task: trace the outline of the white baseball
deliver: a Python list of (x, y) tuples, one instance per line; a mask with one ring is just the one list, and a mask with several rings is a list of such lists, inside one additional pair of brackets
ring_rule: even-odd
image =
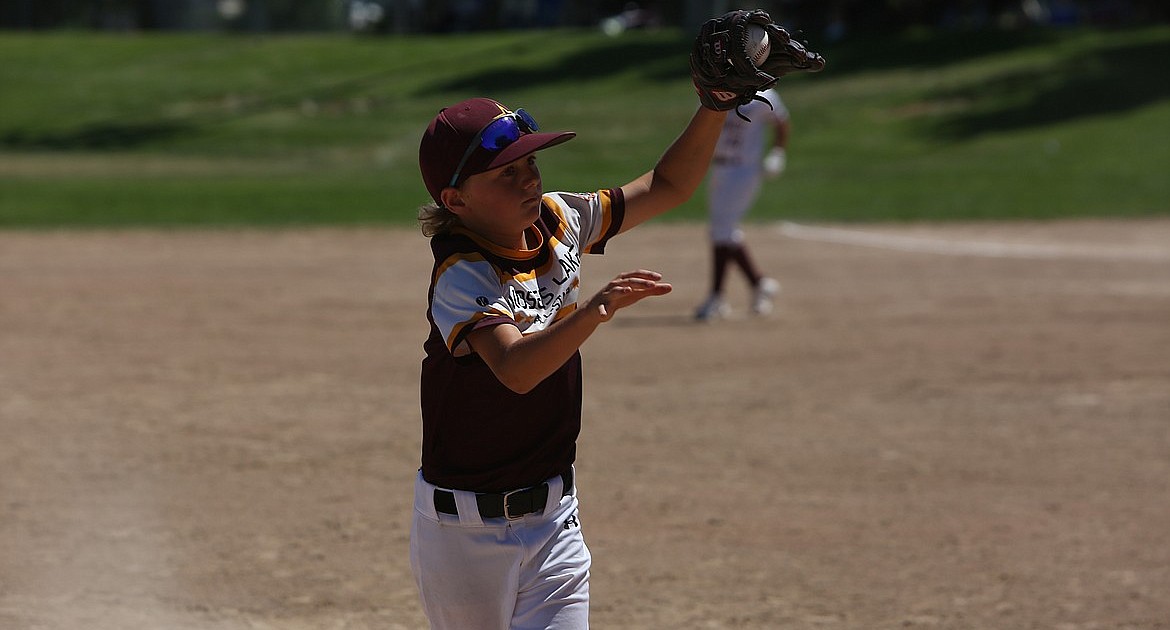
[(750, 24), (747, 28), (747, 34), (748, 36), (746, 50), (751, 61), (758, 66), (766, 60), (770, 53), (770, 41), (766, 30), (761, 26), (757, 24)]

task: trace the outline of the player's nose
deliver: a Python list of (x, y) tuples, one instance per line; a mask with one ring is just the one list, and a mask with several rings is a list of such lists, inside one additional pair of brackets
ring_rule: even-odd
[(539, 186), (541, 182), (541, 178), (539, 170), (535, 164), (525, 164), (522, 166), (521, 177), (521, 182), (524, 188), (530, 188), (534, 186)]

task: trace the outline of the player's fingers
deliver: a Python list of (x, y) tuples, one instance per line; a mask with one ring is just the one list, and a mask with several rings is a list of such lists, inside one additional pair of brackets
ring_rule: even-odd
[(608, 289), (612, 291), (647, 293), (656, 294), (663, 294), (671, 291), (673, 286), (668, 283), (662, 282), (656, 280), (634, 277), (630, 278), (618, 278), (610, 282)]
[(621, 273), (609, 283), (609, 287), (626, 286), (634, 288), (641, 291), (651, 289), (657, 284), (666, 284), (660, 282), (662, 278), (662, 274), (649, 270), (639, 269)]
[(640, 278), (650, 280), (659, 280), (663, 277), (660, 273), (650, 270), (638, 269), (621, 273), (618, 277), (619, 279)]
[(668, 293), (673, 289), (671, 284), (662, 282), (646, 281), (642, 281), (635, 287), (639, 292), (654, 295), (660, 295)]

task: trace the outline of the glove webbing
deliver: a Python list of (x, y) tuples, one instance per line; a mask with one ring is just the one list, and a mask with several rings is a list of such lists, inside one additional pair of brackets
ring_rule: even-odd
[[(758, 93), (753, 95), (751, 100), (759, 101), (763, 102), (768, 105), (770, 109), (774, 111), (774, 108), (771, 102), (761, 96)], [(739, 109), (742, 105), (736, 105), (735, 111), (736, 115), (741, 119), (749, 123), (753, 121), (739, 111)]]

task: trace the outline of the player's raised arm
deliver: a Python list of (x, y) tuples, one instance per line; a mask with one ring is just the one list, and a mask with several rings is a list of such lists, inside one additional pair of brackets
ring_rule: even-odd
[(808, 51), (782, 28), (773, 23), (767, 12), (738, 10), (729, 12), (704, 24), (695, 39), (689, 61), (692, 78), (702, 106), (684, 131), (667, 150), (652, 170), (622, 187), (626, 202), (626, 214), (622, 230), (627, 230), (683, 203), (695, 192), (705, 175), (724, 120), (728, 112), (756, 99), (759, 92), (773, 86), (780, 77), (795, 71), (819, 72), (826, 64), (820, 55)]
[(623, 232), (683, 203), (696, 191), (706, 173), (727, 111), (716, 111), (702, 107), (695, 113), (686, 129), (669, 147), (652, 170), (622, 187), (626, 205), (625, 217), (622, 227)]

